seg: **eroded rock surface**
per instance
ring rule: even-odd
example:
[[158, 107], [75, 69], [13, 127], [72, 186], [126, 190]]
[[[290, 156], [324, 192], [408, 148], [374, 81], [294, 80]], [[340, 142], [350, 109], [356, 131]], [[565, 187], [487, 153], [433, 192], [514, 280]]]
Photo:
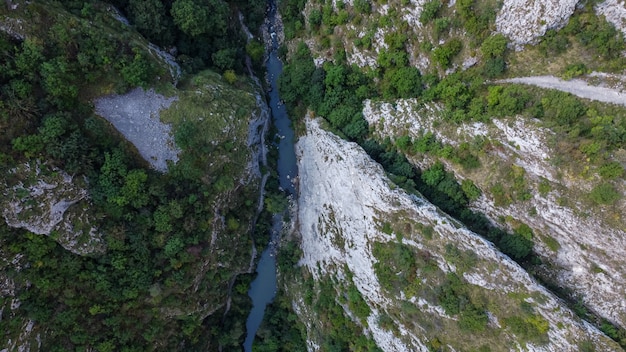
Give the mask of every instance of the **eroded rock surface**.
[[[483, 190], [484, 195], [473, 204], [474, 209], [485, 214], [495, 223], [504, 218], [514, 219], [530, 226], [534, 232], [535, 251], [546, 261], [552, 264], [553, 279], [562, 287], [568, 287], [594, 312], [621, 326], [626, 326], [626, 302], [622, 299], [626, 293], [626, 267], [622, 250], [626, 247], [626, 229], [609, 222], [602, 209], [589, 209], [587, 204], [571, 200], [565, 207], [563, 199], [576, 199], [565, 192], [573, 192], [583, 198], [593, 187], [592, 181], [578, 177], [563, 167], [556, 167], [552, 160], [559, 152], [551, 147], [550, 141], [555, 138], [552, 132], [540, 126], [537, 120], [520, 117], [493, 120], [488, 124], [476, 122], [444, 127], [439, 120], [440, 108], [435, 105], [419, 106], [415, 100], [407, 99], [389, 103], [365, 102], [364, 116], [379, 138], [396, 138], [405, 134], [415, 139], [427, 132], [433, 133], [439, 141], [458, 147], [462, 142], [471, 143], [478, 137], [484, 138], [497, 146], [489, 149], [481, 159], [482, 167], [476, 171], [465, 170], [459, 165], [440, 159], [457, 177], [470, 179]], [[502, 182], [502, 174], [495, 171], [502, 165], [512, 165], [524, 171], [524, 176], [532, 195], [526, 201], [507, 204], [495, 204], [489, 190], [495, 183]], [[423, 169], [433, 164], [436, 158], [421, 155], [410, 158]], [[536, 191], [541, 182], [552, 185], [546, 195]], [[621, 201], [614, 205], [615, 209], [626, 209], [625, 202]]]
[[102, 252], [105, 246], [101, 234], [95, 226], [95, 218], [88, 212], [89, 204], [86, 180], [70, 176], [62, 170], [37, 163], [28, 163], [9, 171], [9, 179], [11, 184], [5, 185], [3, 192], [3, 198], [0, 202], [3, 217], [9, 226], [26, 229], [32, 233], [51, 236], [66, 249], [74, 253], [83, 255]]
[[[377, 261], [372, 249], [375, 243], [397, 243], [399, 234], [381, 230], [382, 221], [393, 219], [393, 226], [403, 222], [403, 237], [400, 242], [427, 256], [436, 266], [435, 272], [459, 274], [481, 299], [496, 305], [486, 309], [490, 318], [488, 338], [498, 350], [514, 350], [518, 348], [537, 351], [575, 351], [585, 341], [592, 341], [597, 348], [604, 351], [621, 350], [616, 344], [597, 330], [582, 322], [554, 296], [537, 283], [519, 266], [480, 237], [464, 228], [422, 198], [409, 195], [389, 182], [381, 168], [357, 145], [343, 140], [322, 128], [319, 121], [307, 119], [307, 134], [300, 139], [297, 145], [297, 154], [299, 158], [300, 190], [298, 219], [302, 237], [303, 263], [315, 277], [327, 274], [346, 277], [344, 270], [350, 271], [353, 282], [371, 310], [365, 333], [371, 335], [378, 345], [389, 351], [425, 351], [437, 330], [424, 329], [417, 321], [403, 320], [391, 314], [397, 333], [391, 334], [379, 325], [379, 315], [413, 304], [419, 307], [419, 316], [430, 322], [447, 328], [455, 325], [455, 318], [446, 314], [444, 309], [432, 297], [423, 297], [407, 290], [391, 292], [382, 285], [375, 269]], [[529, 297], [524, 300], [547, 326], [548, 341], [541, 344], [520, 342], [519, 337], [502, 324], [509, 313], [494, 307], [514, 305], [514, 297]], [[447, 259], [443, 249], [451, 245], [464, 253], [471, 252], [476, 253], [476, 262], [469, 268], [461, 269], [461, 263], [454, 264]], [[436, 287], [437, 278], [418, 268], [417, 277], [423, 285]], [[432, 236], [426, 236], [418, 229], [426, 227], [433, 228]], [[455, 349], [459, 348], [458, 342], [448, 341], [448, 346]], [[497, 345], [498, 339], [503, 339], [501, 345]]]
[[522, 45], [532, 43], [542, 36], [549, 29], [560, 28], [566, 24], [569, 18], [574, 12], [578, 0], [505, 0], [496, 18], [496, 26], [498, 31], [508, 37], [518, 48]]
[[600, 15], [604, 15], [606, 19], [625, 35], [626, 35], [626, 3], [622, 0], [606, 0], [596, 5], [596, 12]]
[[162, 172], [167, 172], [167, 161], [177, 162], [180, 151], [177, 147], [171, 134], [171, 127], [167, 124], [161, 122], [159, 118], [159, 111], [167, 108], [178, 98], [174, 97], [169, 98], [157, 93], [152, 89], [146, 91], [141, 88], [137, 88], [124, 95], [115, 95], [99, 98], [94, 102], [96, 113], [112, 123], [119, 132], [136, 147], [143, 158], [155, 169]]

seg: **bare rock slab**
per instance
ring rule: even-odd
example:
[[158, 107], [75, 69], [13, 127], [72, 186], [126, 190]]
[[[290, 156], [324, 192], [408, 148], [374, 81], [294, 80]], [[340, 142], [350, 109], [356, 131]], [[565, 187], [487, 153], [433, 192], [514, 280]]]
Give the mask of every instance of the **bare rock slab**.
[[170, 107], [177, 97], [166, 97], [157, 93], [152, 89], [146, 91], [141, 88], [137, 88], [124, 95], [111, 95], [97, 99], [94, 103], [96, 112], [112, 124], [130, 142], [136, 147], [142, 157], [157, 171], [166, 172], [168, 168], [167, 161], [177, 162], [180, 149], [176, 146], [171, 133], [171, 126], [160, 121], [159, 112]]

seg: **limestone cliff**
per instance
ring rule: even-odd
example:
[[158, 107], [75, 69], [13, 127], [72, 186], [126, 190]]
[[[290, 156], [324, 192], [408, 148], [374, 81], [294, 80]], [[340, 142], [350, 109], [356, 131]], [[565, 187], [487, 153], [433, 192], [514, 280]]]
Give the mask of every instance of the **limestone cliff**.
[[[478, 170], [467, 170], [457, 164], [444, 160], [445, 165], [462, 179], [470, 179], [482, 190], [483, 196], [473, 203], [474, 208], [488, 215], [494, 222], [506, 227], [521, 222], [531, 227], [534, 232], [535, 251], [547, 262], [552, 264], [553, 276], [561, 287], [568, 287], [593, 310], [602, 316], [622, 326], [626, 324], [626, 308], [622, 299], [626, 285], [622, 251], [625, 246], [626, 230], [620, 224], [625, 205], [623, 201], [610, 207], [593, 206], [582, 200], [599, 180], [592, 177], [583, 179], [565, 165], [555, 166], [554, 160], [560, 153], [555, 149], [554, 134], [549, 130], [539, 126], [538, 121], [521, 117], [493, 120], [491, 124], [477, 123], [466, 123], [456, 126], [439, 122], [438, 128], [433, 127], [442, 111], [435, 105], [419, 107], [412, 100], [402, 100], [394, 104], [366, 102], [364, 112], [366, 118], [380, 138], [408, 135], [416, 139], [428, 132], [433, 133], [443, 143], [457, 147], [462, 143], [473, 143], [477, 138], [489, 142], [492, 147], [486, 148], [480, 157], [482, 165]], [[511, 168], [517, 167], [532, 194], [529, 199], [505, 204], [498, 200], [492, 191], [494, 185], [505, 181]], [[427, 167], [435, 161], [436, 157], [421, 154], [410, 156], [411, 161], [422, 167]], [[566, 203], [564, 199], [580, 199]]]
[[[456, 350], [487, 348], [491, 350], [575, 351], [591, 343], [601, 350], [620, 350], [619, 346], [587, 323], [582, 322], [553, 295], [537, 283], [518, 265], [495, 249], [492, 245], [465, 228], [419, 196], [411, 195], [393, 185], [380, 166], [373, 162], [359, 146], [345, 141], [322, 128], [320, 120], [307, 119], [306, 133], [297, 144], [300, 178], [299, 183], [298, 220], [304, 254], [301, 262], [318, 281], [329, 275], [349, 280], [348, 285], [354, 285], [369, 309], [367, 315], [355, 313], [349, 304], [343, 304], [344, 313], [360, 324], [365, 334], [372, 337], [384, 351], [426, 350], [443, 346]], [[310, 349], [316, 349], [314, 315], [301, 298], [293, 302], [302, 316], [306, 316]], [[451, 282], [455, 282], [454, 295], [468, 300], [459, 307], [445, 296]], [[400, 251], [408, 259], [401, 265], [396, 256]], [[336, 300], [341, 303], [343, 294], [338, 287]], [[524, 333], [533, 330], [537, 337]]]

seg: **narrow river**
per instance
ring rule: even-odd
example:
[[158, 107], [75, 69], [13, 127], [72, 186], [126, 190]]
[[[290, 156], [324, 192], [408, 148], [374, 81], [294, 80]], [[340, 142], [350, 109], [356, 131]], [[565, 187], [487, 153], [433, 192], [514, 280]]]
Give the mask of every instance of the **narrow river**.
[[[278, 171], [280, 186], [290, 195], [295, 196], [295, 189], [292, 181], [297, 175], [297, 167], [294, 146], [294, 133], [285, 107], [281, 102], [278, 91], [277, 80], [282, 71], [282, 63], [278, 57], [278, 42], [276, 32], [282, 30], [276, 23], [277, 6], [274, 0], [268, 0], [268, 31], [271, 36], [270, 50], [266, 67], [270, 85], [269, 100], [273, 123], [279, 136], [279, 148]], [[276, 279], [275, 244], [282, 226], [282, 215], [274, 215], [272, 231], [270, 243], [261, 256], [257, 269], [257, 276], [252, 283], [248, 295], [252, 298], [253, 306], [246, 323], [247, 336], [243, 346], [246, 352], [251, 352], [254, 338], [263, 318], [266, 306], [273, 301], [276, 291]]]

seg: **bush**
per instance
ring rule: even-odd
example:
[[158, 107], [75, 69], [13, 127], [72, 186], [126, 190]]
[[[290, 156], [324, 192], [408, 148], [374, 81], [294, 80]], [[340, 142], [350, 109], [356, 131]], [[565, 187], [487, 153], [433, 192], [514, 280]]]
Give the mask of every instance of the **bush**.
[[502, 34], [498, 33], [487, 38], [483, 43], [480, 49], [483, 55], [487, 58], [499, 58], [503, 57], [507, 47], [507, 39]]
[[613, 179], [622, 177], [624, 174], [624, 169], [620, 163], [613, 161], [615, 162], [610, 162], [601, 166], [598, 171], [601, 177], [605, 179]]
[[589, 72], [589, 71], [583, 63], [579, 63], [575, 64], [571, 64], [567, 66], [566, 66], [565, 70], [561, 76], [563, 79], [568, 80], [585, 74]]
[[499, 240], [498, 246], [502, 251], [504, 253], [508, 255], [512, 258], [517, 261], [524, 259], [530, 255], [533, 246], [533, 242], [522, 235], [518, 234], [508, 234], [510, 235], [505, 235]]
[[481, 191], [471, 180], [467, 179], [461, 182], [461, 187], [464, 193], [470, 201], [472, 201], [478, 199], [481, 195]]
[[429, 22], [436, 17], [442, 5], [442, 3], [438, 0], [431, 0], [423, 5], [422, 12], [420, 13], [420, 17], [419, 19], [422, 24], [425, 24]]
[[463, 46], [462, 42], [459, 38], [455, 38], [450, 40], [442, 45], [434, 49], [432, 54], [433, 56], [433, 60], [443, 68], [447, 68], [451, 65], [451, 60], [460, 52]]
[[322, 23], [322, 13], [318, 8], [314, 8], [311, 12], [309, 16], [309, 25], [314, 28], [318, 28]]
[[362, 14], [369, 14], [371, 11], [371, 3], [367, 0], [354, 0], [354, 6], [357, 11]]
[[586, 108], [580, 100], [570, 94], [552, 90], [547, 92], [541, 100], [541, 104], [543, 111], [543, 117], [554, 125], [568, 130], [571, 126], [577, 122], [579, 118], [585, 114]]
[[434, 24], [434, 33], [436, 38], [440, 38], [438, 37], [445, 32], [450, 27], [451, 23], [450, 19], [446, 17], [442, 17], [444, 18], [439, 18], [435, 19]]
[[502, 74], [506, 69], [506, 64], [503, 58], [498, 57], [496, 58], [490, 58], [486, 60], [483, 69], [483, 73], [486, 77], [490, 78], [494, 78]]
[[531, 99], [530, 94], [527, 93], [526, 88], [515, 85], [510, 85], [505, 87], [499, 86], [490, 86], [488, 89], [487, 104], [491, 113], [497, 116], [511, 116], [522, 112], [525, 108], [527, 104]]
[[477, 332], [484, 331], [487, 326], [488, 321], [488, 317], [485, 311], [471, 304], [468, 308], [461, 312], [459, 320], [459, 325], [462, 330], [472, 332]]
[[410, 98], [419, 96], [422, 91], [421, 73], [416, 67], [403, 67], [396, 69], [387, 69], [381, 84], [382, 96], [387, 99], [396, 98]]
[[223, 75], [224, 79], [230, 84], [234, 84], [237, 80], [237, 76], [233, 70], [226, 70]]
[[603, 205], [610, 205], [614, 204], [617, 200], [621, 198], [621, 194], [616, 191], [613, 186], [607, 183], [603, 183], [594, 187], [590, 193], [590, 198], [598, 204]]

